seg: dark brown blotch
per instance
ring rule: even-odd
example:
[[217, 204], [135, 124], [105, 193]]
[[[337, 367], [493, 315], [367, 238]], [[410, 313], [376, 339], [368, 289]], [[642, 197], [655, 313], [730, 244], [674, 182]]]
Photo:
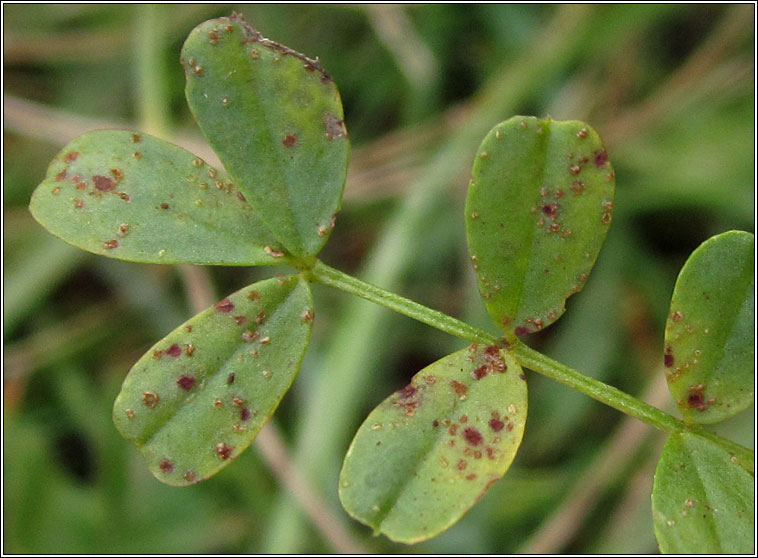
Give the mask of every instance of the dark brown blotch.
[[291, 148], [296, 144], [297, 138], [296, 134], [289, 134], [282, 140], [282, 144], [287, 148]]
[[504, 422], [498, 418], [492, 418], [489, 422], [489, 426], [493, 431], [498, 432], [502, 430], [505, 426]]
[[234, 447], [227, 444], [222, 442], [222, 443], [217, 444], [215, 448], [215, 452], [220, 459], [225, 460], [230, 458]]
[[477, 446], [483, 444], [483, 437], [481, 433], [476, 428], [472, 427], [466, 427], [463, 432], [463, 436], [468, 443], [473, 446]]
[[94, 183], [97, 190], [104, 192], [108, 192], [113, 190], [116, 186], [116, 182], [112, 179], [108, 177], [100, 175], [95, 175], [92, 179]]
[[454, 392], [460, 397], [465, 396], [469, 388], [464, 384], [455, 380], [450, 381], [450, 385]]
[[187, 375], [183, 375], [177, 380], [177, 384], [184, 390], [189, 391], [194, 387], [195, 381], [194, 377]]
[[159, 467], [160, 471], [163, 473], [172, 473], [174, 470], [174, 465], [170, 460], [166, 459], [165, 459], [160, 462]]

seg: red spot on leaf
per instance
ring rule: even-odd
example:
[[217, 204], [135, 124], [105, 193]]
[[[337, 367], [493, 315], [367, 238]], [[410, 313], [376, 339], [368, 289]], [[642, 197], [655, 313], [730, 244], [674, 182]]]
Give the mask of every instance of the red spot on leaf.
[[481, 365], [472, 372], [472, 376], [477, 380], [484, 378], [488, 373], [489, 369], [490, 368], [486, 365]]
[[221, 460], [225, 460], [229, 459], [234, 448], [225, 443], [218, 443], [215, 448], [215, 452]]
[[468, 427], [463, 430], [463, 435], [466, 440], [470, 445], [477, 446], [483, 444], [483, 437], [477, 429], [473, 427]]
[[111, 178], [105, 176], [97, 175], [93, 177], [93, 181], [96, 189], [103, 192], [107, 192], [111, 191], [115, 188], [116, 184]]
[[438, 420], [434, 420], [432, 423], [432, 424], [434, 427], [438, 427], [439, 425], [440, 424]]
[[505, 424], [504, 422], [496, 418], [493, 418], [489, 421], [489, 425], [493, 431], [497, 432], [502, 430], [504, 428]]
[[416, 388], [411, 385], [406, 386], [406, 387], [399, 391], [401, 397], [404, 398], [408, 398], [412, 396], [417, 392], [417, 388]]
[[166, 354], [173, 357], [177, 357], [181, 355], [182, 351], [180, 346], [176, 343], [174, 343], [165, 351], [165, 355]]
[[608, 156], [606, 150], [598, 150], [600, 151], [595, 151], [594, 156], [594, 164], [599, 168], [606, 164], [608, 161]]
[[226, 313], [230, 312], [234, 309], [234, 305], [229, 298], [225, 298], [214, 305], [215, 310]]
[[241, 411], [241, 419], [243, 422], [249, 420], [251, 416], [251, 412], [249, 408], [243, 408]]
[[514, 333], [518, 336], [522, 337], [527, 335], [531, 332], [530, 331], [526, 326], [517, 326], [514, 331]]
[[231, 385], [234, 383], [235, 379], [235, 373], [230, 373], [227, 379], [227, 385]]
[[195, 381], [194, 377], [186, 375], [182, 375], [178, 380], [177, 383], [183, 390], [190, 391], [194, 387]]

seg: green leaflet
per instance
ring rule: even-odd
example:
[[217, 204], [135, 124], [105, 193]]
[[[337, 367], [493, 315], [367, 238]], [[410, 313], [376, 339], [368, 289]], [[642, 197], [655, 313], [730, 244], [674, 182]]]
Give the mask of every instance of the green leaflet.
[[468, 245], [480, 289], [490, 315], [508, 338], [540, 330], [558, 319], [564, 311], [566, 298], [582, 289], [604, 240], [612, 216], [615, 177], [606, 152], [597, 134], [585, 123], [574, 121], [561, 122], [516, 116], [494, 127], [480, 145], [473, 167], [466, 205], [466, 225]]
[[194, 28], [184, 45], [181, 58], [187, 75], [186, 94], [191, 109], [202, 131], [230, 174], [276, 236], [291, 253], [299, 257], [315, 255], [324, 244], [334, 225], [334, 216], [339, 209], [347, 170], [349, 147], [340, 98], [335, 84], [319, 63], [265, 38], [245, 24], [240, 15], [208, 21]]
[[745, 232], [731, 231], [710, 238], [695, 250], [682, 268], [675, 286], [665, 332], [664, 364], [670, 391], [686, 420], [702, 423], [712, 423], [730, 417], [748, 407], [754, 399], [754, 235]]
[[726, 451], [709, 441], [693, 434], [671, 434], [665, 445], [656, 470], [652, 498], [652, 505], [655, 533], [662, 553], [691, 554], [754, 554], [754, 479]]
[[30, 204], [30, 210], [36, 220], [52, 233], [75, 246], [100, 255], [131, 261], [168, 264], [177, 263], [228, 265], [247, 265], [286, 263], [289, 259], [239, 191], [225, 175], [184, 149], [146, 134], [109, 130], [86, 133], [69, 143], [51, 163], [45, 180], [35, 189]]
[[262, 281], [244, 288], [194, 317], [161, 340], [137, 362], [129, 373], [114, 406], [114, 421], [120, 432], [138, 446], [154, 475], [161, 481], [171, 485], [186, 485], [203, 480], [214, 474], [248, 447], [289, 388], [298, 370], [309, 341], [313, 315], [311, 293], [307, 283], [295, 276]]
[[347, 453], [340, 477], [339, 493], [344, 508], [355, 518], [396, 541], [413, 543], [432, 538], [455, 523], [511, 465], [521, 441], [527, 415], [527, 386], [522, 370], [508, 354], [494, 346], [486, 347], [471, 345], [432, 364], [415, 375], [408, 386], [390, 396], [373, 411], [359, 429]]

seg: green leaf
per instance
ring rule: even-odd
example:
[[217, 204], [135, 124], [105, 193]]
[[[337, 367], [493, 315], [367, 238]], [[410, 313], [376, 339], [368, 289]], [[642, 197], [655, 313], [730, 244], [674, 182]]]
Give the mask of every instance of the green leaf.
[[474, 164], [466, 202], [466, 225], [469, 250], [479, 284], [479, 289], [491, 317], [509, 338], [538, 331], [558, 319], [564, 311], [566, 298], [582, 289], [604, 240], [612, 216], [615, 178], [607, 154], [597, 134], [586, 124], [576, 121], [558, 122], [550, 119], [516, 116], [494, 127], [480, 145]]
[[726, 451], [709, 441], [696, 435], [687, 433], [675, 433], [670, 436], [665, 445], [656, 470], [652, 496], [652, 505], [655, 533], [662, 553], [691, 554], [754, 554], [754, 479]]
[[453, 525], [511, 465], [521, 441], [527, 415], [527, 386], [522, 370], [508, 354], [494, 346], [484, 347], [473, 345], [432, 364], [414, 376], [408, 386], [390, 396], [373, 411], [359, 429], [347, 453], [340, 477], [339, 494], [344, 508], [355, 518], [396, 541], [414, 543], [431, 538]]
[[263, 37], [236, 15], [205, 22], [194, 29], [184, 44], [182, 58], [187, 78], [186, 95], [191, 109], [202, 131], [232, 177], [280, 241], [294, 255], [302, 257], [316, 254], [324, 244], [334, 224], [334, 216], [339, 209], [346, 175], [349, 149], [341, 102], [336, 85], [318, 62]]
[[250, 205], [224, 174], [182, 148], [145, 134], [119, 130], [87, 132], [68, 144], [51, 163], [45, 180], [35, 189], [30, 204], [30, 210], [36, 220], [52, 233], [73, 245], [96, 254], [125, 260], [150, 263], [183, 263], [221, 265], [285, 264], [289, 259]]
[[748, 407], [754, 399], [754, 303], [754, 235], [739, 231], [730, 231], [711, 238], [695, 250], [682, 268], [675, 286], [665, 332], [664, 364], [670, 391], [686, 420], [702, 423], [713, 423], [732, 416]]
[[114, 421], [121, 434], [138, 446], [154, 475], [164, 483], [180, 486], [198, 482], [214, 474], [247, 448], [275, 409], [293, 381], [308, 344], [313, 316], [310, 288], [306, 282], [294, 276], [261, 281], [236, 292], [188, 321], [155, 345], [132, 368], [114, 405]]

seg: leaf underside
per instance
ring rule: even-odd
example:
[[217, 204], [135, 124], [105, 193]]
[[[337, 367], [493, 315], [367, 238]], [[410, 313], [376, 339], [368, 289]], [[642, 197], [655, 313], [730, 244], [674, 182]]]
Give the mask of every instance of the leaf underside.
[[754, 235], [741, 231], [729, 231], [709, 239], [694, 251], [681, 270], [675, 286], [665, 332], [664, 363], [669, 389], [686, 420], [701, 423], [713, 423], [732, 416], [748, 407], [754, 400], [754, 285]]
[[606, 152], [596, 132], [584, 123], [576, 121], [557, 122], [550, 119], [516, 116], [494, 127], [480, 145], [473, 167], [466, 203], [466, 226], [469, 251], [477, 277], [479, 289], [491, 317], [508, 338], [525, 335], [542, 329], [557, 320], [564, 311], [566, 298], [582, 289], [594, 264], [612, 218], [615, 176]]
[[358, 431], [347, 453], [340, 477], [339, 495], [345, 509], [355, 518], [395, 541], [413, 543], [432, 538], [458, 521], [482, 496], [490, 485], [502, 476], [512, 463], [522, 438], [527, 412], [527, 387], [523, 372], [507, 353], [493, 346], [487, 347], [473, 345], [439, 360], [416, 374], [407, 387], [391, 395], [370, 414]]
[[236, 16], [205, 21], [191, 32], [182, 49], [182, 60], [187, 78], [186, 94], [189, 105], [203, 133], [244, 195], [259, 209], [261, 217], [289, 252], [299, 257], [315, 255], [325, 243], [334, 225], [334, 217], [339, 209], [347, 170], [349, 147], [340, 97], [336, 85], [318, 62], [265, 38]]
[[30, 204], [30, 210], [37, 221], [52, 233], [75, 246], [96, 254], [131, 261], [162, 264], [185, 263], [212, 265], [249, 265], [285, 263], [288, 259], [275, 238], [261, 221], [239, 190], [233, 185], [222, 171], [213, 168], [191, 153], [175, 145], [145, 134], [122, 130], [105, 130], [86, 133], [69, 143], [51, 163], [45, 180], [35, 189]]
[[680, 554], [754, 554], [754, 479], [726, 451], [713, 443], [696, 435], [687, 433], [675, 433], [670, 436], [665, 445], [656, 470], [652, 498], [652, 505], [655, 533], [662, 552]]
[[114, 422], [122, 435], [137, 445], [155, 476], [166, 484], [180, 486], [196, 483], [216, 473], [247, 448], [276, 408], [296, 375], [309, 341], [313, 316], [311, 292], [308, 283], [294, 276], [262, 281], [246, 287], [192, 318], [156, 344], [137, 362], [129, 373], [114, 406]]

